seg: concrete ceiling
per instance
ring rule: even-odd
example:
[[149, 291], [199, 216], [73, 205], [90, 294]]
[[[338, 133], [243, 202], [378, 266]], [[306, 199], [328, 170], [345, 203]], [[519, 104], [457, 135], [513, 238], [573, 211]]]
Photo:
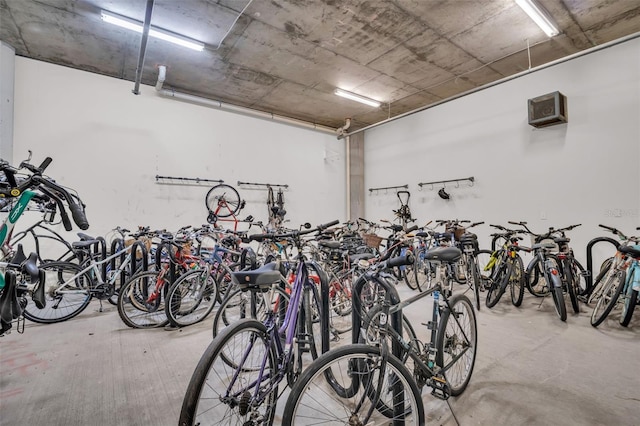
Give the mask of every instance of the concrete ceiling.
[[[640, 0], [539, 0], [559, 25], [562, 34], [549, 39], [512, 0], [154, 0], [151, 24], [207, 43], [204, 52], [195, 52], [152, 37], [148, 41], [142, 77], [142, 84], [156, 85], [159, 64], [168, 66], [165, 88], [334, 128], [341, 127], [348, 116], [353, 119], [350, 131], [366, 126], [563, 57], [640, 31]], [[135, 80], [142, 35], [103, 22], [99, 16], [102, 9], [144, 22], [147, 0], [0, 0], [0, 39], [15, 48], [18, 55], [131, 81]], [[333, 95], [337, 87], [384, 102], [381, 108], [373, 108]]]

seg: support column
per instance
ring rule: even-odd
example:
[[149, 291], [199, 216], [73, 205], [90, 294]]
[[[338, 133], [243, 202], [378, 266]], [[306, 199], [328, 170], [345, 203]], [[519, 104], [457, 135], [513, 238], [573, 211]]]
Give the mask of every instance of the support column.
[[0, 41], [0, 158], [12, 163], [13, 161], [13, 146], [14, 88], [15, 66], [15, 49], [4, 42]]
[[349, 215], [349, 220], [354, 220], [365, 217], [365, 207], [364, 203], [365, 199], [364, 176], [364, 136], [365, 132], [360, 132], [348, 137], [349, 141], [348, 146], [349, 153], [348, 157], [349, 167], [348, 171]]

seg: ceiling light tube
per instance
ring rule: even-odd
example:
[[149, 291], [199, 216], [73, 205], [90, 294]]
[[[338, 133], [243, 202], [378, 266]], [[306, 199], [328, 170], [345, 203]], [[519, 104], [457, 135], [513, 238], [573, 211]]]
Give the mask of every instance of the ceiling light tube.
[[547, 35], [549, 37], [554, 37], [560, 33], [559, 29], [546, 10], [534, 0], [515, 0], [516, 3]]
[[[198, 51], [203, 51], [205, 44], [202, 42], [174, 33], [155, 27], [151, 27], [149, 31], [149, 36], [163, 40], [185, 47]], [[101, 19], [106, 22], [112, 24], [140, 33], [142, 33], [143, 27], [143, 23], [124, 16], [119, 15], [103, 10], [101, 13]]]
[[336, 89], [334, 93], [339, 96], [355, 101], [374, 107], [380, 107], [381, 102], [368, 98], [340, 89]]

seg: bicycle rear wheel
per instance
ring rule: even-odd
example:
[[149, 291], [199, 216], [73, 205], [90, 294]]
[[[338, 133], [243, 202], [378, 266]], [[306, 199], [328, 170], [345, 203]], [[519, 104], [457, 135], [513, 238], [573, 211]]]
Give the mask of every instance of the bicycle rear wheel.
[[578, 284], [577, 267], [569, 260], [565, 260], [563, 267], [564, 281], [566, 285], [566, 290], [569, 296], [572, 308], [575, 314], [580, 312], [579, 306], [578, 295], [579, 290], [578, 288]]
[[[278, 393], [276, 379], [279, 367], [275, 351], [264, 324], [255, 320], [245, 319], [225, 329], [211, 342], [201, 358], [190, 380], [183, 402], [179, 420], [180, 425], [200, 425], [259, 424], [270, 425], [273, 421]], [[258, 424], [256, 419], [262, 419]]]
[[330, 273], [329, 291], [330, 299], [329, 303], [330, 313], [330, 327], [337, 333], [341, 334], [351, 330], [352, 324], [351, 311], [352, 313], [351, 288], [351, 274], [347, 273], [338, 278], [335, 274]]
[[444, 310], [440, 320], [436, 342], [436, 362], [443, 370], [452, 395], [457, 397], [466, 389], [472, 374], [475, 363], [477, 340], [477, 326], [475, 314], [471, 301], [465, 295], [455, 295], [449, 301], [450, 308]]
[[213, 276], [208, 268], [189, 271], [179, 277], [171, 286], [166, 296], [165, 313], [173, 326], [178, 327], [182, 327], [194, 324], [203, 320], [211, 313], [216, 303], [217, 297], [217, 285]]
[[506, 288], [509, 283], [512, 268], [512, 264], [506, 261], [502, 265], [496, 266], [500, 269], [496, 273], [496, 279], [491, 284], [491, 285], [487, 291], [486, 304], [488, 308], [494, 307], [498, 302], [506, 290]]
[[615, 306], [624, 285], [625, 275], [624, 271], [613, 271], [608, 275], [600, 296], [597, 301], [591, 316], [591, 325], [596, 327], [604, 321]]
[[466, 262], [468, 282], [472, 289], [474, 295], [475, 305], [476, 309], [479, 311], [481, 307], [480, 292], [481, 280], [479, 271], [475, 259], [474, 255], [469, 255], [467, 258], [467, 264]]
[[[379, 348], [361, 344], [344, 346], [328, 352], [320, 357], [309, 366], [295, 383], [287, 400], [283, 415], [282, 424], [291, 425], [318, 423], [330, 425], [367, 425], [390, 424], [419, 425], [424, 424], [424, 408], [419, 391], [411, 374], [399, 360], [390, 354], [383, 363]], [[377, 410], [380, 406], [392, 409]], [[328, 382], [327, 377], [333, 378]]]
[[90, 291], [93, 286], [92, 278], [86, 273], [82, 273], [82, 268], [76, 264], [67, 262], [50, 262], [39, 265], [39, 269], [45, 272], [45, 281], [38, 284], [44, 287], [46, 305], [43, 309], [39, 309], [32, 300], [28, 299], [28, 303], [24, 310], [24, 317], [36, 323], [55, 323], [65, 321], [78, 315], [87, 307], [92, 297]]

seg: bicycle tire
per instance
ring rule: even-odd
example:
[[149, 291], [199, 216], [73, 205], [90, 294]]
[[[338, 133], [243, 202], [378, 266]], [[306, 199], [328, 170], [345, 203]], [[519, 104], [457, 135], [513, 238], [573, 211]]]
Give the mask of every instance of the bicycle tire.
[[[278, 363], [276, 354], [265, 325], [257, 320], [244, 319], [223, 330], [208, 346], [197, 365], [191, 378], [183, 402], [179, 419], [179, 426], [191, 426], [195, 424], [210, 425], [246, 424], [255, 415], [261, 417], [266, 425], [272, 424], [278, 396], [278, 388], [277, 383], [266, 396], [262, 404], [253, 407], [255, 387], [250, 387], [241, 392], [243, 386], [256, 382], [263, 361], [268, 371], [264, 371], [263, 382], [268, 385], [277, 376]], [[239, 394], [235, 397], [226, 395], [227, 386], [232, 386], [234, 392]], [[229, 363], [231, 359], [239, 361]]]
[[[298, 344], [300, 345], [303, 341], [308, 342], [308, 346], [303, 345], [301, 350], [306, 351], [307, 347], [313, 360], [317, 359], [319, 353], [321, 353], [321, 310], [319, 306], [319, 299], [317, 289], [314, 285], [303, 289], [302, 300], [302, 309], [300, 309], [298, 314], [300, 327], [298, 330]], [[304, 337], [301, 336], [301, 331]]]
[[475, 261], [477, 265], [480, 276], [481, 284], [481, 288], [486, 289], [490, 286], [490, 281], [489, 279], [493, 271], [493, 268], [486, 268], [490, 260], [493, 253], [491, 250], [482, 249], [475, 252]]
[[471, 283], [470, 284], [472, 288], [473, 293], [475, 302], [475, 307], [478, 311], [481, 309], [480, 290], [481, 281], [480, 276], [474, 255], [470, 255], [467, 259], [467, 273], [470, 278]]
[[567, 317], [567, 313], [566, 306], [564, 299], [564, 293], [562, 287], [554, 287], [551, 293], [554, 304], [555, 309], [557, 314], [561, 321], [566, 321]]
[[512, 262], [513, 267], [510, 278], [509, 282], [511, 297], [512, 304], [517, 307], [521, 306], [523, 299], [524, 295], [525, 279], [525, 273], [523, 260], [517, 253]]
[[493, 307], [498, 303], [502, 296], [505, 292], [510, 278], [512, 266], [510, 262], [505, 261], [503, 264], [498, 266], [499, 269], [496, 274], [498, 278], [491, 285], [489, 289], [487, 290], [486, 305], [489, 309]]
[[165, 304], [165, 313], [173, 327], [183, 327], [198, 323], [203, 320], [211, 313], [215, 306], [218, 298], [217, 293], [217, 284], [208, 267], [200, 270], [192, 270], [183, 274], [172, 284], [167, 293]]
[[[576, 314], [580, 312], [578, 299], [577, 278], [576, 273], [577, 269], [571, 260], [565, 260], [563, 266], [563, 270], [564, 280], [566, 287], [567, 292], [569, 296], [570, 302], [573, 310]], [[576, 271], [573, 269], [576, 268]]]
[[589, 291], [588, 296], [587, 303], [590, 304], [597, 300], [601, 295], [603, 288], [612, 265], [613, 265], [615, 258], [608, 258], [602, 263], [601, 268]]
[[[39, 284], [44, 286], [46, 306], [40, 310], [30, 298], [23, 312], [24, 317], [33, 322], [46, 324], [62, 322], [72, 318], [84, 311], [91, 301], [92, 296], [90, 290], [93, 286], [93, 281], [88, 273], [81, 273], [83, 268], [75, 263], [63, 262], [50, 262], [39, 265], [39, 269], [45, 272], [45, 281]], [[76, 276], [72, 283], [68, 283], [62, 291], [69, 291], [66, 293], [58, 293], [60, 286]]]
[[[577, 259], [573, 258], [572, 261], [573, 265], [578, 269], [574, 272], [574, 276], [576, 292], [578, 296], [584, 296], [590, 293], [591, 289], [588, 285], [587, 278], [588, 273], [585, 269]], [[577, 271], [577, 281], [576, 278], [576, 273]]]
[[[240, 210], [241, 202], [238, 191], [233, 186], [222, 183], [212, 187], [207, 193], [205, 199], [205, 205], [209, 211], [215, 213], [217, 217], [225, 218], [236, 214]], [[227, 211], [222, 211], [223, 209]]]
[[121, 319], [128, 327], [135, 328], [148, 328], [163, 327], [169, 323], [164, 307], [166, 290], [170, 284], [166, 276], [159, 277], [159, 271], [145, 271], [136, 274], [122, 287], [118, 297], [118, 313]]
[[[377, 369], [380, 365], [380, 348], [361, 344], [352, 344], [329, 351], [308, 366], [292, 387], [283, 412], [282, 424], [290, 425], [297, 424], [308, 424], [312, 418], [319, 423], [324, 420], [336, 422], [340, 424], [388, 424], [394, 420], [406, 425], [424, 425], [424, 408], [419, 391], [411, 374], [398, 358], [388, 354], [383, 388], [388, 390], [395, 385], [397, 401], [402, 397], [398, 418], [390, 418], [374, 408], [382, 401], [372, 401], [370, 397], [372, 391], [371, 386], [379, 384], [379, 374]], [[342, 393], [350, 396], [335, 398], [341, 393], [336, 391], [336, 387], [355, 391]], [[335, 380], [332, 384], [325, 379], [330, 376]], [[394, 395], [385, 394], [388, 400], [393, 400]], [[369, 411], [371, 417], [362, 419], [362, 414], [366, 416]], [[395, 405], [384, 402], [384, 406]], [[354, 412], [356, 407], [360, 408], [358, 412]]]
[[[212, 334], [214, 339], [224, 329], [242, 319], [248, 318], [252, 318], [262, 322], [266, 317], [266, 308], [264, 304], [264, 299], [260, 297], [260, 293], [243, 292], [239, 288], [235, 288], [224, 298], [217, 311], [212, 324]], [[284, 320], [284, 313], [288, 304], [289, 294], [284, 290], [279, 287], [275, 287], [272, 303], [272, 309], [279, 309], [278, 320], [278, 327]], [[255, 319], [251, 312], [256, 312]]]
[[603, 288], [601, 296], [597, 301], [591, 316], [591, 325], [595, 327], [599, 326], [608, 316], [615, 306], [624, 285], [625, 279], [625, 275], [624, 271], [614, 271], [609, 274]]
[[[537, 297], [544, 297], [548, 295], [550, 286], [546, 281], [545, 275], [542, 269], [543, 267], [537, 257], [534, 257], [529, 264], [525, 273], [527, 289], [533, 295]], [[545, 281], [540, 281], [542, 279]]]
[[630, 324], [636, 304], [638, 303], [638, 290], [634, 290], [631, 286], [633, 281], [631, 278], [631, 280], [627, 280], [630, 290], [625, 298], [621, 315], [619, 322], [621, 326], [626, 327]]
[[[436, 362], [444, 371], [444, 376], [450, 389], [451, 395], [456, 396], [460, 395], [466, 388], [473, 372], [476, 357], [477, 339], [477, 322], [472, 303], [466, 296], [459, 294], [449, 299], [449, 307], [443, 310], [440, 320], [436, 342]], [[461, 354], [464, 349], [464, 355]]]
[[330, 276], [329, 290], [330, 298], [329, 302], [330, 306], [330, 328], [338, 334], [342, 334], [352, 329], [352, 318], [351, 314], [352, 310], [351, 287], [351, 283], [350, 274], [344, 274], [341, 279], [335, 276], [332, 272]]

